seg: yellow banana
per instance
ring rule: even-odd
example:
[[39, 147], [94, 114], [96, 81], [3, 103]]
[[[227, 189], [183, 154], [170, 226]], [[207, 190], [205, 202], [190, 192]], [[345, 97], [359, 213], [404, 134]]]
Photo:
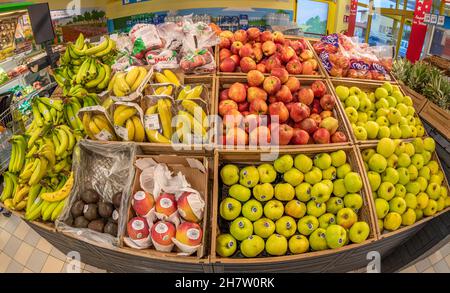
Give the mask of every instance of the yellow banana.
[[177, 99], [180, 100], [185, 99], [188, 93], [189, 92], [191, 91], [191, 87], [192, 86], [188, 85], [184, 87], [180, 92]]
[[191, 100], [186, 99], [181, 102], [181, 103], [183, 107], [184, 108], [199, 122], [203, 125], [207, 116], [205, 112], [202, 107], [198, 105], [198, 104]]
[[22, 201], [16, 204], [14, 208], [16, 212], [17, 211], [21, 211], [25, 209], [27, 204], [27, 200], [22, 200]]
[[136, 81], [140, 73], [139, 67], [133, 67], [126, 75], [125, 80], [129, 87], [131, 88]]
[[149, 115], [156, 114], [156, 113], [158, 109], [158, 105], [157, 104], [152, 106], [151, 106], [146, 110], [145, 115]]
[[112, 130], [112, 128], [107, 120], [104, 116], [100, 115], [95, 115], [93, 118], [93, 120], [97, 127], [102, 130], [106, 130], [111, 133], [115, 133]]
[[157, 72], [154, 73], [156, 81], [159, 83], [170, 83], [170, 81], [166, 76], [161, 73]]
[[122, 127], [128, 119], [129, 119], [136, 114], [137, 110], [133, 107], [127, 107], [127, 108], [123, 110], [117, 114], [114, 120], [114, 125]]
[[118, 75], [115, 81], [115, 84], [113, 89], [117, 90], [119, 94], [124, 93], [124, 96], [128, 95], [131, 91], [130, 87], [129, 86], [125, 80], [125, 73], [123, 73]]
[[101, 131], [94, 122], [92, 119], [89, 123], [89, 128], [91, 132], [94, 136], [98, 135]]
[[105, 50], [106, 49], [108, 48], [109, 42], [109, 37], [106, 37], [104, 41], [98, 45], [93, 47], [86, 50], [85, 53], [88, 56], [93, 55]]
[[199, 85], [195, 87], [186, 95], [185, 99], [193, 99], [200, 98], [203, 91], [203, 86], [201, 85]]
[[164, 74], [169, 81], [171, 83], [177, 86], [180, 86], [180, 82], [177, 76], [171, 71], [166, 69], [166, 70], [163, 71]]
[[144, 67], [138, 67], [139, 70], [139, 74], [134, 83], [130, 87], [132, 92], [136, 91], [138, 88], [142, 83], [146, 77], [148, 72], [147, 71]]
[[101, 57], [105, 56], [111, 52], [116, 46], [116, 42], [114, 40], [110, 39], [108, 39], [108, 44], [105, 50], [99, 52], [94, 55], [97, 57]]
[[53, 222], [58, 218], [62, 211], [67, 201], [67, 199], [59, 202], [57, 206], [54, 210], [51, 215], [51, 221], [53, 221]]
[[26, 185], [18, 189], [18, 190], [14, 196], [13, 199], [13, 203], [14, 207], [16, 205], [24, 199], [28, 194], [30, 190], [30, 186]]
[[172, 142], [167, 138], [155, 130], [146, 129], [145, 131], [146, 131], [147, 138], [149, 142], [157, 143], [161, 143], [168, 144]]
[[135, 129], [134, 137], [134, 141], [137, 142], [143, 142], [145, 139], [145, 131], [143, 126], [142, 123], [138, 117], [136, 115], [131, 118], [134, 125], [134, 131]]
[[103, 101], [102, 106], [104, 108], [107, 110], [113, 105], [114, 101], [111, 97], [109, 97]]
[[47, 169], [48, 163], [47, 159], [41, 157], [40, 159], [39, 157], [40, 162], [35, 170], [28, 183], [31, 186], [37, 184], [44, 176], [47, 172]]
[[116, 74], [118, 73], [114, 74], [110, 81], [109, 80], [107, 91], [109, 91], [109, 92], [113, 90], [113, 87], [115, 83], [116, 78], [118, 74]]
[[56, 208], [58, 206], [59, 202], [51, 202], [46, 208], [44, 211], [41, 211], [42, 216], [42, 220], [45, 221], [51, 220], [50, 219], [53, 212]]
[[105, 76], [103, 80], [97, 87], [99, 90], [103, 90], [107, 87], [111, 77], [111, 68], [110, 66], [106, 64], [102, 64], [103, 67], [105, 71]]
[[171, 96], [173, 92], [173, 88], [172, 86], [168, 86], [161, 94], [162, 95], [166, 95]]
[[73, 172], [71, 172], [69, 177], [62, 188], [59, 190], [53, 192], [45, 193], [41, 194], [41, 198], [46, 201], [51, 202], [58, 202], [66, 198], [69, 194], [72, 189], [72, 188], [74, 181], [74, 177]]
[[171, 138], [173, 133], [172, 127], [171, 125], [172, 119], [171, 106], [170, 108], [164, 100], [165, 99], [159, 99], [157, 103], [158, 111], [160, 118], [162, 126], [163, 134], [166, 138]]
[[134, 141], [135, 133], [134, 122], [133, 124], [132, 118], [128, 119], [126, 122], [125, 128], [126, 127], [128, 135], [128, 141]]
[[154, 92], [155, 95], [160, 95], [167, 90], [167, 87], [165, 86], [160, 86], [162, 87], [158, 87]]
[[58, 157], [60, 156], [68, 149], [69, 145], [69, 138], [67, 134], [62, 130], [57, 128], [56, 131], [56, 135], [61, 144], [60, 145], [59, 147], [55, 149], [55, 153]]
[[83, 115], [82, 119], [83, 127], [89, 137], [89, 138], [94, 140], [95, 138], [94, 134], [90, 131], [91, 114], [87, 112], [86, 111]]
[[205, 137], [207, 133], [205, 128], [202, 125], [202, 124], [195, 119], [194, 118], [190, 113], [183, 111], [179, 111], [178, 115], [182, 117], [186, 117], [190, 123], [191, 128], [191, 132], [196, 135], [199, 136]]
[[14, 210], [14, 205], [11, 198], [7, 199], [3, 202], [3, 203], [6, 209], [10, 210], [10, 211]]

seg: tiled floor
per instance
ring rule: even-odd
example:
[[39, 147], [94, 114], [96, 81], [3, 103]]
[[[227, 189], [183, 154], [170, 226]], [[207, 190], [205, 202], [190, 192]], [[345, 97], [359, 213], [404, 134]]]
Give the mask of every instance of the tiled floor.
[[[15, 273], [22, 272], [27, 273], [38, 272], [47, 273], [72, 272], [73, 268], [69, 265], [69, 261], [66, 256], [41, 237], [24, 222], [19, 218], [13, 215], [9, 218], [0, 215], [0, 273]], [[428, 257], [401, 271], [403, 273], [415, 273], [419, 272], [430, 273], [450, 273], [450, 242]], [[78, 272], [89, 273], [93, 273], [106, 272], [104, 270], [82, 263]], [[364, 272], [364, 270], [359, 270], [356, 272]]]

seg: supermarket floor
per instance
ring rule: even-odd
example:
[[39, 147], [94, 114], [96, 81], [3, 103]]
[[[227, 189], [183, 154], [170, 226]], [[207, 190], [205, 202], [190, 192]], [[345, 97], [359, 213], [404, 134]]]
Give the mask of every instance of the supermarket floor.
[[[43, 273], [53, 273], [66, 272], [68, 260], [67, 261], [66, 256], [41, 237], [24, 222], [19, 218], [13, 215], [9, 218], [0, 215], [0, 273], [22, 273], [40, 272]], [[401, 272], [410, 273], [422, 272], [427, 273], [450, 273], [450, 240], [446, 245], [431, 255], [402, 270]], [[81, 272], [86, 273], [99, 273], [107, 271], [82, 263], [81, 266]], [[364, 270], [357, 270], [357, 272], [364, 272]]]

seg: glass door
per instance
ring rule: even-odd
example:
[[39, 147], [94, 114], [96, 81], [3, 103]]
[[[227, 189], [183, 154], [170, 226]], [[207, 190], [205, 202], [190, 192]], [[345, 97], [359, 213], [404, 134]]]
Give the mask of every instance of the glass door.
[[389, 15], [379, 14], [373, 13], [372, 18], [368, 42], [370, 46], [376, 46], [389, 45], [396, 46], [397, 42], [398, 34], [400, 27], [401, 19], [402, 18], [394, 15]]

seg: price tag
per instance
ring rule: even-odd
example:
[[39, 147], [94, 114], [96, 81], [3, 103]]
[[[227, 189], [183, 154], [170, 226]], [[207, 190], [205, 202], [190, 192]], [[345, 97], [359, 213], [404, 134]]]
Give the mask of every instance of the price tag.
[[124, 141], [128, 141], [128, 131], [127, 129], [123, 127], [115, 126], [114, 129], [117, 135], [123, 139]]
[[444, 25], [445, 21], [445, 17], [444, 15], [440, 15], [438, 18], [437, 23], [437, 25], [442, 26]]
[[95, 136], [98, 140], [103, 141], [111, 141], [113, 137], [111, 133], [108, 131], [104, 129], [102, 131]]
[[160, 129], [159, 116], [158, 114], [152, 114], [148, 115], [145, 115], [144, 118], [144, 123], [145, 129], [154, 130], [158, 130]]

